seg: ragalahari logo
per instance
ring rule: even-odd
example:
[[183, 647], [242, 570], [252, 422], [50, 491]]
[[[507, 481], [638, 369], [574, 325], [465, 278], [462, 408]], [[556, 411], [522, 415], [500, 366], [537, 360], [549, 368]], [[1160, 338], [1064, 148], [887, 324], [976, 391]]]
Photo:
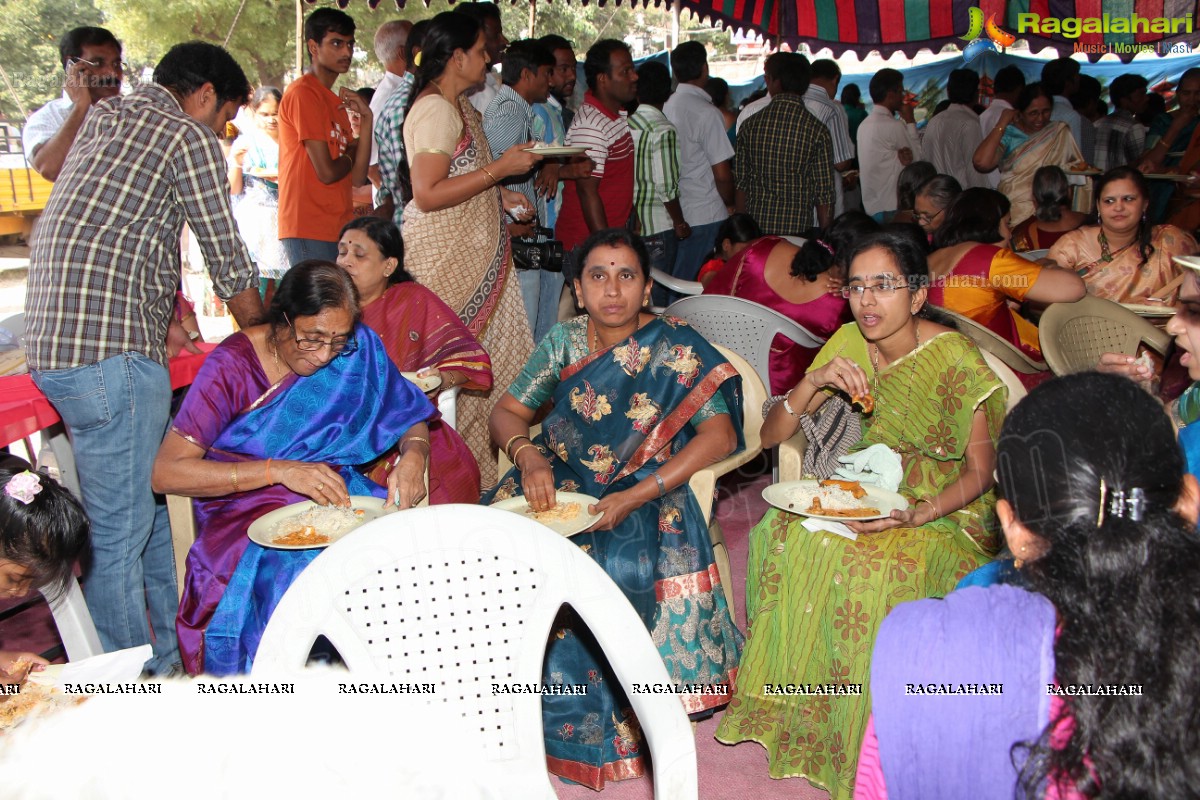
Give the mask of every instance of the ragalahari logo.
[[990, 15], [985, 22], [983, 10], [979, 7], [971, 7], [969, 11], [969, 28], [967, 33], [960, 38], [969, 42], [963, 49], [964, 63], [969, 63], [986, 51], [999, 52], [999, 48], [1007, 48], [1015, 42], [1016, 37], [999, 27], [996, 23], [994, 14]]

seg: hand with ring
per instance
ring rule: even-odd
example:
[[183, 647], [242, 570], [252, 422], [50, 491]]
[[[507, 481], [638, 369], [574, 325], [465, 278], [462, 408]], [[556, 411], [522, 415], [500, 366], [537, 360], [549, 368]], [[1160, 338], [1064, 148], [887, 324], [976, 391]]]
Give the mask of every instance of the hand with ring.
[[819, 388], [832, 388], [842, 391], [850, 397], [862, 397], [870, 394], [870, 386], [865, 372], [861, 366], [852, 360], [839, 356], [833, 359], [827, 364], [810, 372], [809, 377], [813, 384]]
[[350, 496], [343, 480], [336, 470], [326, 464], [295, 461], [275, 461], [272, 466], [272, 473], [279, 477], [279, 482], [295, 493], [308, 497], [321, 505], [333, 505], [341, 507], [348, 507], [350, 503]]

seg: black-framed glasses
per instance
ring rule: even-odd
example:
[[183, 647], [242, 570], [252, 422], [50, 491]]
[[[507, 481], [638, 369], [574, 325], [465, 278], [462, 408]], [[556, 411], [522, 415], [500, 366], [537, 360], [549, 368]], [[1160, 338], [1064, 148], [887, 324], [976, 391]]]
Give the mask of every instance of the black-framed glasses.
[[903, 284], [884, 281], [876, 284], [855, 283], [841, 288], [841, 295], [845, 300], [854, 297], [861, 300], [867, 291], [871, 291], [876, 298], [887, 298], [893, 296], [898, 288]]
[[295, 326], [285, 314], [284, 318], [293, 333], [293, 338], [300, 351], [311, 352], [319, 351], [325, 347], [330, 347], [333, 356], [337, 357], [350, 355], [358, 349], [358, 342], [353, 335], [348, 336], [334, 337], [330, 340], [301, 338], [297, 334]]
[[930, 215], [923, 212], [918, 212], [914, 211], [913, 216], [914, 220], [919, 224], [925, 225], [930, 224], [944, 213], [945, 209], [943, 208], [934, 214]]

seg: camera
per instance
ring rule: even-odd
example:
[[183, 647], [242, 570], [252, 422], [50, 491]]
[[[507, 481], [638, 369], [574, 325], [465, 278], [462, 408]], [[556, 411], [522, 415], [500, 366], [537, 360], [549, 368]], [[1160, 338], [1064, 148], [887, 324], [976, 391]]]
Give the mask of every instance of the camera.
[[[512, 251], [515, 265], [518, 270], [528, 270], [539, 269], [551, 272], [561, 272], [564, 264], [564, 250], [561, 242], [553, 239], [553, 230], [540, 226], [535, 226], [533, 230], [534, 237], [512, 239]], [[546, 241], [538, 242], [535, 237], [545, 237]]]

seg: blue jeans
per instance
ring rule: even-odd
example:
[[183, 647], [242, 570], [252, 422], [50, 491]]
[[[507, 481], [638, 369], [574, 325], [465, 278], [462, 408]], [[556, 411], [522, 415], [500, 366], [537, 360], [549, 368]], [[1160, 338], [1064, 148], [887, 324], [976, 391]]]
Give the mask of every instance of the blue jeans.
[[313, 259], [335, 262], [338, 254], [337, 242], [298, 238], [284, 238], [280, 240], [288, 259], [290, 265], [294, 266], [303, 261]]
[[166, 505], [151, 492], [150, 481], [154, 459], [168, 427], [171, 390], [167, 368], [137, 352], [128, 352], [92, 364], [68, 369], [33, 372], [34, 381], [58, 411], [70, 433], [85, 507], [91, 524], [92, 560], [82, 588], [104, 649], [108, 652], [149, 643], [153, 627], [153, 656], [145, 668], [161, 673], [180, 661], [175, 628], [178, 600], [174, 558]]
[[679, 241], [672, 274], [682, 279], [695, 281], [700, 268], [709, 258], [716, 244], [716, 238], [722, 221], [691, 227], [691, 232], [688, 238]]
[[[656, 268], [669, 275], [673, 272], [679, 240], [672, 230], [668, 230], [652, 235], [643, 237], [643, 241], [647, 249], [651, 268]], [[652, 303], [658, 307], [665, 307], [675, 300], [679, 299], [679, 295], [656, 283], [652, 289]]]
[[516, 270], [523, 300], [535, 346], [558, 321], [558, 308], [564, 280], [562, 274], [539, 269]]

